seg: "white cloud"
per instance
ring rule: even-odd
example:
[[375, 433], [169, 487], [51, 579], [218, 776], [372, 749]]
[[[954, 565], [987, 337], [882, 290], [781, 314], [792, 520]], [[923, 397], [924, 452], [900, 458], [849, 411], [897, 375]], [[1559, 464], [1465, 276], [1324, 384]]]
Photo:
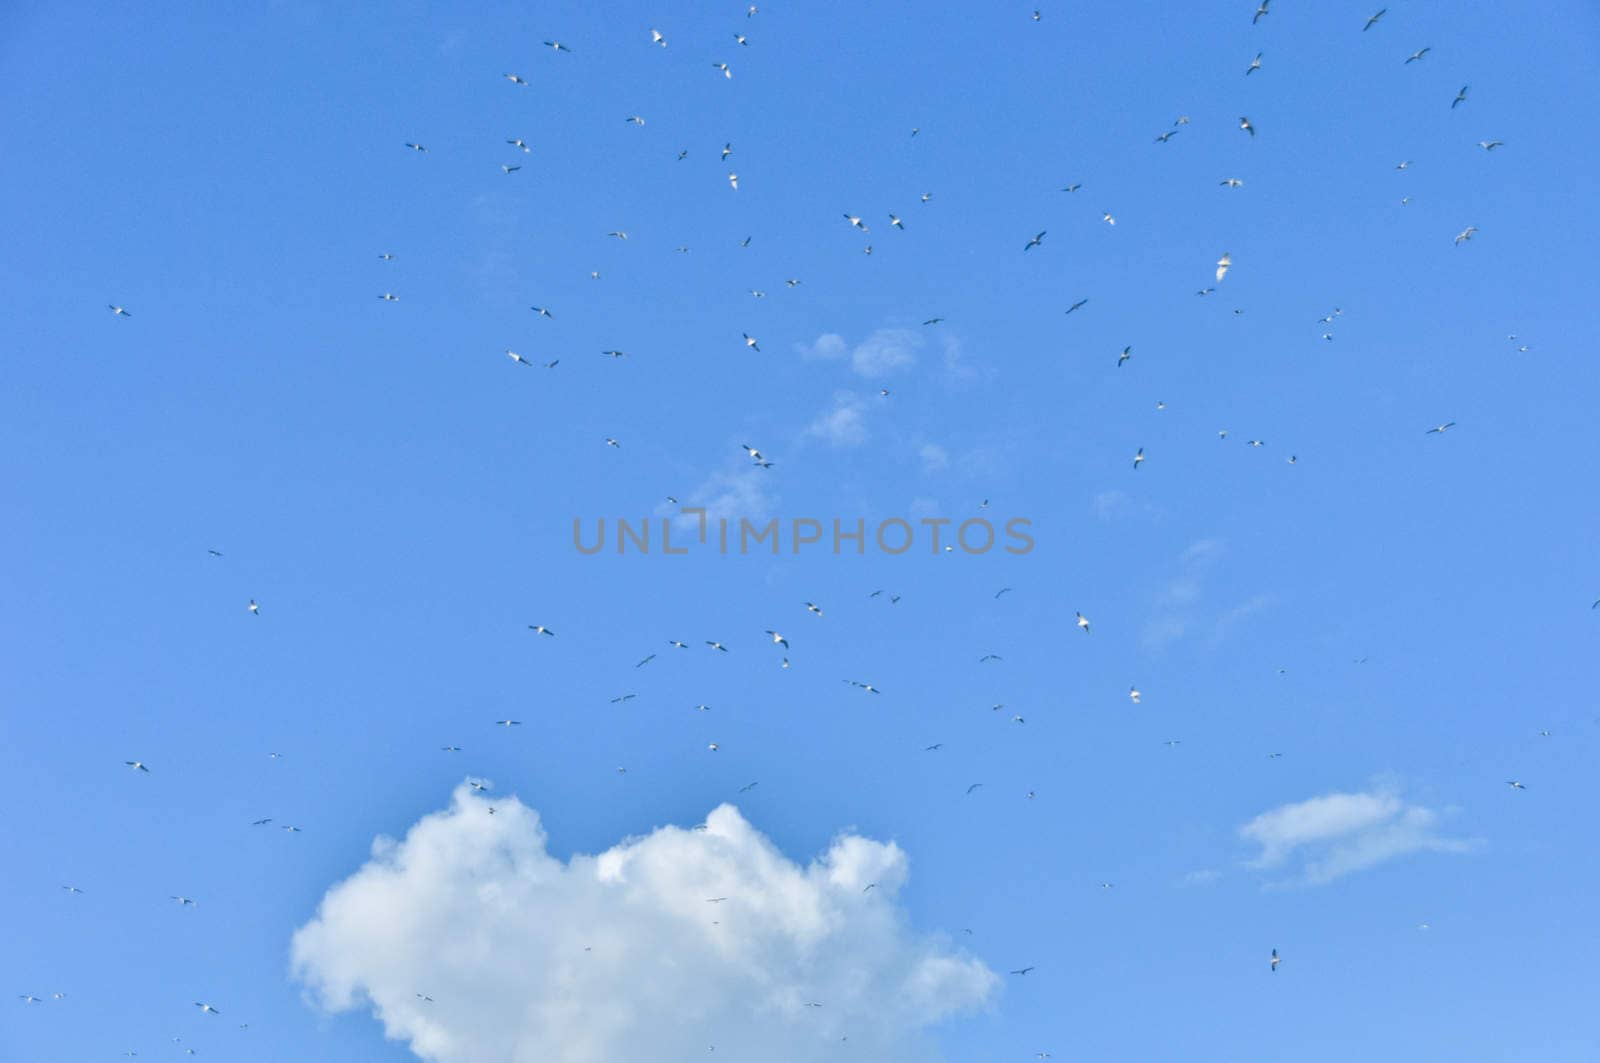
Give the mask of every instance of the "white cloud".
[[945, 448], [935, 443], [928, 442], [922, 445], [919, 450], [924, 472], [933, 472], [945, 469], [949, 464], [949, 456]]
[[921, 336], [912, 330], [899, 328], [881, 328], [874, 331], [868, 338], [857, 345], [852, 353], [852, 367], [857, 374], [866, 377], [881, 377], [910, 366], [916, 362], [916, 352], [923, 344]]
[[1292, 870], [1305, 884], [1323, 884], [1346, 874], [1415, 852], [1460, 852], [1472, 847], [1469, 841], [1446, 838], [1437, 833], [1437, 813], [1423, 806], [1408, 804], [1390, 792], [1333, 793], [1269, 810], [1238, 829], [1242, 838], [1260, 845], [1260, 852], [1249, 866], [1266, 870]]
[[[770, 515], [776, 506], [769, 489], [771, 472], [752, 463], [714, 472], [678, 505], [664, 503], [657, 507], [657, 515], [672, 517], [675, 528], [692, 529], [698, 534], [702, 519], [708, 524], [708, 542], [716, 542], [715, 522], [728, 519], [736, 529], [741, 518], [756, 522]], [[704, 517], [696, 513], [682, 513], [683, 508], [700, 508], [705, 510]]]
[[1201, 539], [1191, 544], [1181, 555], [1177, 573], [1158, 596], [1153, 614], [1144, 627], [1143, 641], [1147, 649], [1159, 650], [1188, 636], [1199, 635], [1212, 649], [1225, 641], [1232, 632], [1250, 618], [1276, 604], [1277, 598], [1268, 592], [1255, 594], [1232, 606], [1220, 607], [1205, 602], [1209, 577], [1225, 555], [1224, 543], [1213, 539]]
[[802, 357], [810, 359], [835, 359], [843, 356], [848, 350], [848, 345], [842, 336], [832, 333], [824, 333], [811, 345], [797, 345], [796, 348]]
[[401, 841], [379, 838], [365, 867], [326, 892], [315, 918], [293, 936], [292, 966], [317, 1002], [332, 1012], [369, 1006], [388, 1037], [407, 1042], [415, 1055], [433, 1063], [597, 1063], [621, 1059], [704, 1063], [713, 1044], [716, 1059], [759, 1059], [771, 1063], [837, 1060], [842, 1037], [855, 1058], [905, 1062], [928, 1055], [921, 1031], [946, 1017], [983, 1006], [999, 985], [993, 971], [945, 941], [914, 934], [896, 897], [907, 876], [907, 856], [896, 845], [843, 834], [823, 856], [804, 867], [790, 860], [728, 804], [715, 809], [701, 831], [666, 826], [600, 853], [562, 861], [549, 854], [539, 815], [513, 798], [486, 800], [462, 785], [449, 808], [423, 817]]
[[958, 381], [970, 380], [980, 375], [979, 371], [965, 363], [963, 349], [959, 340], [952, 336], [944, 339], [943, 364], [946, 374], [951, 380]]
[[1120, 490], [1113, 489], [1098, 493], [1094, 498], [1091, 505], [1092, 511], [1097, 518], [1103, 521], [1109, 521], [1126, 514], [1133, 508], [1132, 497]]
[[832, 407], [817, 417], [806, 430], [806, 435], [823, 439], [835, 447], [857, 446], [866, 441], [868, 435], [865, 424], [866, 408], [861, 398], [853, 393], [841, 392], [835, 395]]
[[[849, 354], [851, 368], [858, 375], [868, 378], [884, 377], [914, 365], [925, 342], [920, 332], [905, 328], [878, 328], [853, 347], [838, 333], [825, 333], [809, 344], [796, 344], [795, 349], [802, 358], [814, 360], [837, 360]], [[959, 343], [952, 339], [947, 339], [944, 351], [945, 366], [952, 374], [961, 375], [967, 371], [961, 368]]]

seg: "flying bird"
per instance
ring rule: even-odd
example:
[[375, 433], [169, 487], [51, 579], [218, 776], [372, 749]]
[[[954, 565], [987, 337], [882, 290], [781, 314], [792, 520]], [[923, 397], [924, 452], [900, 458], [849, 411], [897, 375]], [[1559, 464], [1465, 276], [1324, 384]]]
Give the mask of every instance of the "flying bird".
[[540, 635], [554, 637], [556, 633], [550, 629], [541, 624], [531, 624], [527, 625], [528, 629]]
[[201, 1009], [203, 1013], [216, 1014], [220, 1014], [220, 1012], [213, 1006], [207, 1003], [197, 1002], [193, 1005]]
[[1246, 76], [1260, 69], [1263, 53], [1257, 53], [1253, 59], [1245, 72]]
[[1235, 178], [1229, 178], [1221, 181], [1219, 185], [1232, 189], [1236, 189], [1243, 186], [1243, 181]]
[[726, 79], [731, 79], [732, 76], [730, 67], [724, 62], [713, 63], [715, 68], [719, 69], [723, 74]]
[[1512, 788], [1518, 790], [1525, 790], [1526, 786], [1519, 781], [1513, 781], [1507, 781], [1507, 785]]
[[771, 638], [773, 644], [782, 646], [786, 649], [789, 649], [789, 644], [785, 637], [773, 630], [768, 629], [766, 632]]
[[1469, 85], [1464, 85], [1458, 92], [1454, 98], [1451, 105], [1451, 109], [1455, 109], [1455, 107], [1466, 100], [1469, 87]]
[[120, 305], [108, 304], [108, 308], [113, 312], [114, 316], [131, 317], [128, 311]]
[[1500, 140], [1490, 140], [1488, 141], [1480, 141], [1478, 145], [1486, 151], [1493, 151], [1495, 148], [1503, 146], [1504, 142]]
[[1252, 19], [1252, 25], [1258, 23], [1261, 18], [1269, 14], [1269, 7], [1271, 0], [1262, 0], [1256, 10]]
[[1020, 969], [1011, 970], [1009, 973], [1015, 975], [1025, 975], [1036, 968], [1033, 966], [1028, 966]]
[[1215, 281], [1220, 284], [1231, 267], [1231, 254], [1225, 252], [1216, 263]]
[[418, 152], [427, 152], [428, 149], [424, 146], [416, 143], [406, 142], [404, 146]]
[[651, 29], [650, 31], [652, 42], [663, 48], [667, 47], [667, 42], [663, 35], [656, 29]]
[[566, 52], [570, 54], [571, 49], [566, 46], [562, 43], [557, 41], [543, 41], [544, 45], [557, 52]]
[[1280, 960], [1277, 950], [1275, 948], [1271, 950], [1270, 963], [1270, 968], [1274, 973], [1278, 968]]
[[1250, 120], [1246, 117], [1239, 118], [1240, 125], [1240, 129], [1246, 132], [1252, 137], [1256, 136], [1256, 132]]
[[1473, 235], [1479, 230], [1474, 226], [1469, 226], [1454, 238], [1453, 244], [1458, 245], [1464, 242], [1472, 240]]
[[1043, 239], [1046, 234], [1045, 231], [1040, 231], [1025, 244], [1024, 251], [1040, 245], [1041, 247]]
[[125, 761], [125, 765], [138, 772], [149, 773], [150, 769], [141, 761], [137, 760]]
[[1451, 428], [1455, 426], [1456, 422], [1448, 422], [1433, 427], [1425, 431], [1425, 434], [1442, 434]]
[[1381, 19], [1386, 14], [1387, 8], [1379, 10], [1367, 19], [1363, 27], [1363, 32], [1367, 31]]
[[[750, 349], [758, 353], [760, 352], [758, 341], [753, 337], [747, 333], [742, 333], [745, 345]], [[759, 458], [759, 455], [753, 455], [751, 456]]]
[[507, 73], [502, 76], [514, 84], [522, 86], [527, 86], [528, 82], [520, 76], [514, 73]]
[[1075, 301], [1065, 312], [1066, 314], [1070, 314], [1085, 306], [1089, 300], [1086, 298]]
[[1090, 633], [1090, 621], [1080, 612], [1076, 612], [1076, 625], [1086, 633]]
[[1403, 65], [1408, 65], [1413, 62], [1423, 59], [1428, 52], [1431, 51], [1431, 47], [1425, 47], [1413, 53], [1405, 60]]
[[1136, 705], [1141, 704], [1141, 693], [1136, 686], [1130, 686], [1129, 697], [1132, 703]]
[[1133, 459], [1133, 466], [1136, 471], [1145, 459], [1143, 448], [1141, 446], [1137, 451]]

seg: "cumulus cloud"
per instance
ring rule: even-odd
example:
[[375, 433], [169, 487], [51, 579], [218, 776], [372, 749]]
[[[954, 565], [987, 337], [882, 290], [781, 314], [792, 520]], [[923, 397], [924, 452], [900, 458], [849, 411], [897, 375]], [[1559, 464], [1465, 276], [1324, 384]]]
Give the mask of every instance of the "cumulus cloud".
[[826, 853], [804, 866], [790, 860], [728, 804], [714, 810], [701, 828], [662, 827], [595, 855], [551, 856], [538, 813], [513, 799], [486, 800], [462, 785], [449, 808], [423, 817], [401, 841], [379, 838], [363, 868], [325, 893], [316, 916], [293, 936], [292, 967], [317, 1003], [331, 1011], [369, 1007], [388, 1037], [406, 1042], [417, 1057], [436, 1063], [598, 1063], [622, 1059], [704, 1063], [714, 1045], [716, 1057], [788, 1063], [834, 1060], [845, 1036], [854, 1058], [895, 1061], [926, 1057], [923, 1030], [943, 1019], [984, 1005], [999, 984], [991, 969], [940, 939], [914, 933], [896, 897], [907, 876], [907, 855], [895, 845], [842, 834]]
[[1307, 884], [1321, 884], [1350, 873], [1417, 852], [1462, 852], [1472, 847], [1469, 841], [1444, 837], [1437, 830], [1438, 814], [1431, 809], [1407, 803], [1394, 794], [1379, 792], [1333, 793], [1269, 810], [1239, 828], [1241, 837], [1260, 846], [1260, 852], [1249, 864], [1258, 869], [1291, 871]]

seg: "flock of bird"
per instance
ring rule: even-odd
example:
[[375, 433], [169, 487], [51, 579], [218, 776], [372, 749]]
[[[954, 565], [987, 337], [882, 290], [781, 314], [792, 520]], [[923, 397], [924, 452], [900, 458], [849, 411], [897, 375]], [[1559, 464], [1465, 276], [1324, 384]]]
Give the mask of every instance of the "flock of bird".
[[[1224, 285], [1235, 265], [1233, 254], [1223, 249], [1212, 264], [1196, 263], [1210, 272], [1210, 283], [1195, 293], [1207, 298]], [[755, 28], [759, 9], [752, 4], [746, 13], [747, 29], [725, 35], [742, 54], [756, 55]], [[673, 638], [666, 642], [663, 652], [687, 652], [697, 643], [705, 648], [695, 652], [730, 653], [729, 644], [715, 637], [692, 640]], [[778, 667], [790, 667], [791, 638], [773, 626], [762, 631], [763, 641], [779, 653]], [[515, 367], [558, 371], [562, 358], [532, 358], [507, 347], [504, 354]], [[1013, 245], [1032, 258], [1051, 253], [1047, 229], [1039, 229]], [[1155, 137], [1156, 144], [1166, 145], [1182, 134], [1195, 137], [1196, 124], [1187, 116], [1179, 116], [1171, 127]], [[1255, 51], [1242, 72], [1255, 83], [1263, 80], [1271, 66], [1265, 51]], [[639, 34], [640, 47], [667, 49], [671, 43], [659, 28], [641, 27]], [[558, 40], [545, 40], [542, 45], [562, 61], [582, 62], [581, 52]], [[1470, 108], [1469, 85], [1463, 85], [1452, 98], [1439, 100], [1441, 112]], [[776, 465], [760, 448], [743, 443], [741, 447], [752, 466], [769, 471]], [[866, 215], [843, 211], [842, 216], [852, 231], [870, 237], [873, 223]], [[1109, 368], [1121, 369], [1136, 356], [1133, 344], [1105, 354]], [[1439, 61], [1431, 58], [1432, 48], [1425, 46], [1402, 54], [1402, 65]], [[541, 622], [525, 625], [532, 638], [541, 641], [558, 639], [558, 632]], [[884, 693], [874, 682], [845, 677], [841, 681], [852, 689], [874, 696]], [[286, 833], [298, 833], [303, 828], [265, 817], [250, 821], [250, 827], [274, 827]], [[1131, 468], [1136, 471], [1160, 457], [1140, 445], [1131, 456]], [[259, 623], [271, 623], [270, 616], [253, 597], [240, 607]], [[529, 78], [514, 71], [500, 75], [509, 87], [504, 91], [520, 91], [530, 86]], [[138, 755], [123, 762], [132, 775], [149, 776], [155, 769]], [[727, 80], [736, 78], [732, 64], [720, 60], [711, 65], [707, 75]], [[1344, 313], [1336, 308], [1316, 323], [1323, 327], [1322, 340], [1333, 340], [1332, 326]], [[1281, 963], [1278, 947], [1263, 948], [1262, 966], [1277, 973]], [[885, 218], [889, 229], [903, 232], [907, 226], [899, 213], [886, 210], [872, 219]], [[1472, 241], [1479, 231], [1476, 225], [1465, 225], [1452, 238], [1457, 248]], [[742, 345], [752, 356], [764, 353], [755, 334], [741, 330]], [[1075, 610], [1072, 623], [1083, 637], [1092, 635], [1091, 618]], [[1272, 14], [1272, 0], [1261, 0], [1249, 21], [1254, 26]], [[1362, 33], [1378, 31], [1388, 9], [1373, 13], [1359, 28]], [[534, 147], [520, 136], [510, 136], [503, 142], [517, 153], [530, 154]], [[1247, 115], [1238, 117], [1237, 131], [1252, 139], [1261, 132]], [[1457, 428], [1457, 421], [1445, 420], [1424, 429], [1426, 435], [1442, 435]], [[879, 588], [862, 597], [872, 599], [885, 598], [890, 605], [900, 602], [901, 595]], [[524, 720], [508, 717], [483, 723], [507, 730], [524, 726]], [[557, 311], [543, 304], [530, 306], [528, 310], [541, 320], [554, 320]], [[1064, 312], [1069, 315], [1080, 313], [1092, 304], [1089, 296], [1073, 300]], [[205, 1016], [220, 1016], [225, 1012], [210, 1003], [197, 1001], [192, 1006]], [[1488, 139], [1475, 142], [1485, 153], [1493, 153], [1504, 147], [1504, 140]], [[824, 608], [811, 600], [802, 603], [809, 616], [820, 621], [824, 616]], [[169, 899], [180, 908], [193, 908], [199, 903], [193, 898], [178, 893]], [[405, 141], [402, 148], [418, 155], [429, 154], [429, 147], [418, 141]], [[1245, 183], [1237, 177], [1223, 177], [1217, 184], [1231, 191], [1242, 189]], [[112, 303], [107, 306], [116, 318], [132, 320], [134, 315], [123, 305]], [[46, 998], [30, 993], [18, 993], [18, 998], [28, 1006], [44, 1004]], [[507, 178], [523, 170], [522, 163], [499, 163], [499, 168]], [[647, 652], [632, 667], [643, 670], [657, 660], [657, 652]], [[628, 352], [610, 347], [599, 352], [604, 358], [627, 359]], [[740, 174], [729, 168], [727, 175], [728, 188], [736, 192], [740, 189]], [[1143, 695], [1137, 685], [1129, 686], [1127, 696], [1132, 705], [1139, 706]], [[631, 113], [617, 120], [636, 126], [645, 126], [645, 117]], [[1037, 968], [1030, 964], [1008, 969], [1011, 976], [1024, 977]], [[719, 161], [725, 165], [734, 152], [731, 142], [722, 144]], [[386, 289], [376, 296], [387, 303], [399, 303], [401, 296]], [[615, 229], [605, 235], [621, 243], [630, 239], [627, 230]], [[611, 702], [619, 705], [636, 697], [636, 692], [619, 692]], [[1003, 660], [1000, 654], [986, 653], [977, 658], [980, 665]], [[602, 445], [618, 449], [624, 444], [617, 436], [605, 436]], [[985, 786], [982, 780], [965, 784], [965, 794], [972, 795]], [[1019, 726], [1026, 723], [1024, 715], [1010, 712], [1002, 717]], [[1117, 220], [1110, 211], [1102, 211], [1100, 220], [1107, 226], [1117, 226]], [[439, 750], [450, 755], [462, 753], [461, 745], [445, 744]], [[922, 751], [932, 754], [944, 749], [943, 742], [925, 745]], [[1252, 448], [1266, 447], [1266, 441], [1251, 436], [1245, 444]], [[490, 784], [474, 779], [471, 784], [476, 792], [487, 792]], [[1505, 785], [1516, 791], [1528, 789], [1522, 781], [1508, 780]], [[225, 563], [222, 551], [211, 549], [207, 555], [219, 563]], [[1074, 182], [1061, 190], [1076, 195], [1084, 185]], [[376, 257], [385, 262], [396, 260], [396, 254], [385, 250]], [[932, 203], [935, 192], [921, 192], [920, 203]], [[60, 888], [75, 895], [84, 892], [76, 885], [64, 885]], [[754, 298], [764, 298], [767, 292], [758, 287], [749, 289]], [[723, 748], [718, 742], [710, 742], [705, 749], [714, 754]], [[800, 278], [787, 278], [784, 285], [791, 288], [801, 285]], [[1299, 463], [1298, 455], [1290, 453], [1284, 459], [1290, 466]], [[923, 323], [934, 327], [945, 319], [933, 316]], [[1218, 440], [1228, 440], [1229, 429], [1218, 429]], [[738, 791], [745, 794], [759, 784], [753, 781]], [[994, 593], [997, 600], [1012, 589], [1006, 586]], [[863, 253], [870, 256], [874, 249], [870, 243], [863, 245]], [[806, 1007], [821, 1008], [823, 1002], [807, 1001]], [[1044, 13], [1035, 10], [1032, 19], [1040, 22]], [[1111, 889], [1115, 883], [1101, 881], [1100, 888]], [[49, 999], [64, 999], [65, 993], [53, 993]], [[727, 898], [713, 897], [707, 903], [717, 904]], [[686, 148], [676, 156], [681, 161], [689, 154]], [[1405, 160], [1396, 168], [1403, 171], [1411, 165]], [[419, 992], [418, 999], [431, 1002], [432, 998]], [[701, 712], [709, 711], [709, 705], [694, 706]], [[879, 395], [886, 398], [890, 391], [881, 388]], [[1005, 708], [998, 703], [992, 707], [998, 713]], [[1050, 1052], [1039, 1052], [1039, 1058], [1049, 1058]], [[922, 130], [913, 128], [910, 135], [917, 136]], [[628, 768], [619, 765], [617, 771], [624, 774]], [[1026, 798], [1034, 798], [1034, 791], [1027, 790]], [[1172, 739], [1166, 744], [1176, 746], [1179, 740]], [[828, 223], [838, 226], [836, 216]], [[1600, 610], [1600, 599], [1592, 606]]]

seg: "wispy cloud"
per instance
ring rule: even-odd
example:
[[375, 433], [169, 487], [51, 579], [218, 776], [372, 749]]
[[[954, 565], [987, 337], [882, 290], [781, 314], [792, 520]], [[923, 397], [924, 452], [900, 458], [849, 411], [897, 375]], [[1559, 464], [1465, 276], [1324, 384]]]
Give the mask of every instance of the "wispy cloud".
[[550, 855], [539, 815], [513, 797], [486, 798], [460, 786], [448, 809], [423, 817], [401, 841], [379, 838], [366, 865], [325, 893], [314, 919], [298, 930], [292, 943], [292, 967], [316, 1001], [333, 1013], [368, 1006], [387, 1034], [430, 1063], [598, 1063], [619, 1058], [684, 1063], [726, 1058], [788, 1063], [836, 1061], [844, 1037], [854, 1057], [903, 1063], [928, 1057], [922, 1031], [944, 1018], [985, 1005], [999, 982], [989, 967], [938, 938], [916, 934], [897, 895], [908, 875], [906, 854], [895, 845], [844, 834], [809, 865], [791, 861], [731, 806], [717, 807], [699, 830], [665, 826], [599, 853], [562, 860]]
[[843, 337], [835, 333], [824, 333], [811, 344], [800, 344], [795, 347], [804, 359], [830, 360], [842, 357], [848, 352], [849, 348]]
[[[1176, 573], [1157, 597], [1152, 615], [1145, 626], [1142, 638], [1147, 649], [1158, 650], [1186, 637], [1200, 636], [1211, 646], [1219, 645], [1246, 619], [1270, 607], [1277, 600], [1271, 593], [1257, 593], [1233, 604], [1219, 607], [1208, 603], [1207, 589], [1213, 572], [1224, 557], [1225, 549], [1221, 540], [1201, 539], [1191, 544], [1180, 556]], [[1110, 499], [1106, 505], [1119, 505], [1121, 500]]]
[[682, 514], [682, 508], [701, 508], [706, 511], [704, 519], [709, 522], [727, 519], [734, 521], [744, 517], [754, 521], [770, 516], [776, 508], [776, 498], [771, 488], [771, 471], [752, 464], [726, 467], [714, 472], [676, 505], [664, 504], [657, 509], [658, 515], [674, 517], [677, 526], [699, 530], [701, 518], [700, 514]]
[[811, 343], [797, 345], [796, 350], [804, 358], [818, 360], [837, 360], [848, 355], [851, 368], [857, 375], [874, 379], [887, 376], [915, 365], [924, 341], [919, 333], [906, 328], [879, 328], [853, 347], [838, 333], [824, 333]]
[[913, 365], [916, 360], [916, 352], [924, 345], [921, 336], [912, 330], [900, 328], [882, 328], [875, 331], [865, 340], [856, 346], [851, 355], [852, 367], [857, 374], [871, 378], [882, 377]]
[[859, 445], [867, 440], [868, 434], [865, 422], [867, 407], [862, 397], [851, 392], [840, 392], [835, 395], [831, 406], [816, 418], [805, 430], [805, 435], [821, 439], [836, 447], [849, 447]]
[[1393, 793], [1379, 792], [1333, 793], [1266, 811], [1238, 829], [1241, 837], [1260, 846], [1260, 852], [1248, 865], [1259, 870], [1290, 872], [1291, 879], [1307, 884], [1323, 884], [1350, 873], [1416, 852], [1462, 852], [1472, 847], [1471, 841], [1444, 837], [1437, 832], [1438, 814], [1431, 809], [1407, 803]]

